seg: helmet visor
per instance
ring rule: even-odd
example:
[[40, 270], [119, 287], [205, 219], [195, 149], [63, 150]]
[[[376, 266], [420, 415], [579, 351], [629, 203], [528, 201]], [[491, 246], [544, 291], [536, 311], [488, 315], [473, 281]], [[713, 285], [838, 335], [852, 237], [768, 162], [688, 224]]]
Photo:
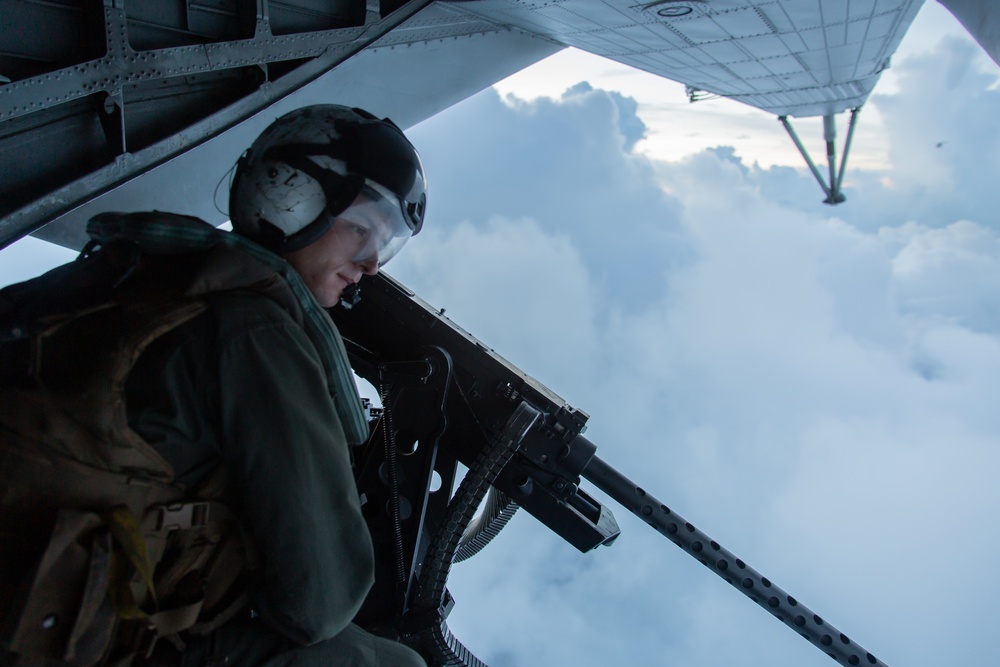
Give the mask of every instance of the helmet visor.
[[351, 233], [347, 236], [351, 243], [357, 244], [351, 261], [361, 264], [369, 263], [375, 260], [379, 267], [384, 266], [403, 246], [413, 233], [413, 229], [409, 223], [405, 204], [397, 197], [374, 182], [367, 181], [360, 193], [348, 208], [335, 217], [333, 224], [347, 227]]

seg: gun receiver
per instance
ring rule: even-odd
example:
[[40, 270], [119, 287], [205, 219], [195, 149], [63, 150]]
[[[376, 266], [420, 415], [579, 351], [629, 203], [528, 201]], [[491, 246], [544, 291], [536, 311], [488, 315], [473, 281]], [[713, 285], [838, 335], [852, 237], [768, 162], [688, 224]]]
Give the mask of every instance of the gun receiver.
[[[376, 583], [356, 622], [379, 632], [401, 636], [434, 663], [486, 667], [449, 633], [445, 621], [454, 603], [445, 586], [452, 563], [474, 553], [496, 534], [517, 507], [522, 507], [582, 552], [613, 543], [620, 531], [611, 511], [579, 487], [582, 476], [842, 665], [885, 665], [875, 657], [595, 455], [596, 446], [583, 436], [588, 416], [495, 353], [391, 277], [380, 274], [363, 282], [363, 299], [349, 311], [335, 309], [330, 312], [342, 334], [355, 372], [379, 389], [383, 405], [369, 439], [357, 458], [356, 475], [376, 551]], [[470, 470], [452, 494], [460, 463]], [[482, 517], [474, 517], [489, 490], [491, 495]]]

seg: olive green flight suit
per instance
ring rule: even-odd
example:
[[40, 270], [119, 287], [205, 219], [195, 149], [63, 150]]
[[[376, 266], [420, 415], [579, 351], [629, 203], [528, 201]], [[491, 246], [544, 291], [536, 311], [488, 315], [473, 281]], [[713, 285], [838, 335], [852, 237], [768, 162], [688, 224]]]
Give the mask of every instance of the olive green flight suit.
[[174, 466], [177, 481], [194, 486], [221, 463], [234, 493], [229, 501], [256, 545], [259, 561], [250, 602], [257, 619], [241, 618], [218, 629], [212, 659], [228, 658], [228, 665], [364, 665], [423, 666], [423, 659], [404, 645], [371, 635], [350, 623], [373, 582], [373, 551], [351, 470], [349, 448], [319, 355], [296, 316], [271, 298], [247, 289], [209, 294], [209, 310], [154, 342], [140, 357], [125, 387], [130, 425]]

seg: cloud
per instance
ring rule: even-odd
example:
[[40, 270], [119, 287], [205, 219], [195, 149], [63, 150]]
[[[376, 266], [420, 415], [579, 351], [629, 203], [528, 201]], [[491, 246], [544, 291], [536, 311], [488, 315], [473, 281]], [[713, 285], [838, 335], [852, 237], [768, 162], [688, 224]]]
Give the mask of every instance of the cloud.
[[[557, 99], [519, 100], [487, 92], [417, 128], [413, 139], [424, 151], [433, 196], [428, 227], [389, 270], [487, 344], [592, 415], [588, 435], [603, 457], [890, 664], [977, 664], [987, 656], [986, 605], [1000, 587], [975, 573], [1000, 544], [990, 511], [1000, 500], [989, 473], [998, 463], [1000, 336], [995, 308], [1000, 287], [1000, 235], [984, 214], [993, 186], [975, 175], [976, 161], [945, 161], [935, 183], [926, 183], [929, 171], [907, 167], [924, 148], [912, 146], [914, 128], [926, 128], [939, 112], [922, 101], [949, 86], [990, 106], [986, 80], [961, 68], [961, 46], [945, 43], [938, 50], [958, 58], [951, 65], [928, 58], [902, 68], [899, 93], [880, 100], [893, 144], [893, 170], [860, 174], [844, 207], [824, 208], [806, 171], [748, 165], [724, 146], [661, 164], [633, 152], [638, 107], [584, 84]], [[619, 508], [623, 535], [614, 546], [581, 556], [527, 516], [519, 516], [485, 553], [455, 569], [453, 588], [459, 601], [450, 624], [458, 637], [493, 666], [531, 664], [821, 664], [827, 659]], [[973, 143], [987, 116], [953, 127], [956, 144]], [[953, 545], [974, 533], [976, 548], [956, 550]], [[913, 644], [913, 636], [935, 637], [932, 647]], [[947, 583], [940, 589], [919, 582], [928, 578]], [[961, 206], [947, 205], [961, 191]]]
[[[477, 227], [466, 219], [449, 228], [430, 228], [393, 265], [390, 272], [408, 284], [420, 284], [420, 296], [437, 307], [444, 307], [449, 317], [469, 332], [492, 332], [487, 343], [502, 355], [523, 354], [522, 363], [530, 364], [538, 378], [569, 376], [571, 387], [591, 381], [590, 365], [578, 363], [582, 359], [593, 359], [600, 353], [594, 329], [595, 288], [573, 242], [563, 233], [545, 233], [533, 219], [512, 220], [495, 216]], [[507, 305], [499, 308], [484, 307], [490, 302]], [[462, 289], [455, 289], [455, 280], [461, 280]]]
[[[635, 103], [620, 96], [578, 85], [558, 100], [543, 98], [529, 104], [512, 97], [502, 101], [492, 89], [462, 103], [463, 113], [438, 116], [418, 126], [411, 132], [423, 158], [429, 181], [428, 224], [445, 230], [465, 220], [478, 227], [496, 216], [514, 220], [530, 218], [547, 230], [571, 236], [594, 281], [594, 288], [623, 307], [632, 307], [659, 290], [663, 271], [688, 260], [688, 249], [678, 234], [676, 202], [665, 193], [649, 161], [629, 151], [643, 125], [635, 115]], [[608, 293], [608, 285], [624, 276], [631, 289], [626, 293]], [[613, 130], [595, 132], [595, 126]]]
[[964, 219], [939, 229], [931, 229], [911, 222], [901, 227], [881, 230], [880, 237], [887, 243], [901, 246], [893, 261], [893, 272], [901, 309], [905, 312], [927, 318], [939, 317], [948, 319], [976, 331], [1000, 333], [1000, 313], [995, 306], [1000, 302], [1000, 242], [994, 229]]
[[[931, 54], [900, 63], [898, 70], [900, 90], [896, 95], [876, 95], [871, 99], [883, 116], [893, 120], [886, 123], [893, 169], [892, 178], [897, 196], [909, 198], [910, 218], [925, 224], [936, 225], [952, 221], [957, 217], [983, 223], [996, 222], [995, 206], [982, 196], [1000, 171], [1000, 137], [995, 130], [995, 119], [1000, 112], [1000, 90], [990, 87], [997, 81], [996, 72], [984, 72], [974, 66], [977, 48], [966, 40], [948, 38], [941, 41]], [[911, 113], [916, 108], [926, 109], [926, 113]]]

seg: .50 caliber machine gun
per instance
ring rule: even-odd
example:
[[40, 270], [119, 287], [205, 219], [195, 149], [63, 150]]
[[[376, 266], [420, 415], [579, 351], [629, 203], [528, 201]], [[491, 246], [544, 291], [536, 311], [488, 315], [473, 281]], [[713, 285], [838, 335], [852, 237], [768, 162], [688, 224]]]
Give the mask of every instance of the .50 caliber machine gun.
[[[613, 542], [620, 531], [611, 511], [579, 486], [583, 477], [842, 665], [885, 665], [870, 653], [595, 455], [596, 446], [582, 435], [588, 417], [502, 358], [395, 280], [381, 274], [364, 282], [364, 299], [349, 310], [336, 308], [330, 312], [343, 336], [355, 372], [378, 388], [383, 408], [372, 410], [372, 435], [356, 455], [355, 474], [376, 552], [376, 582], [356, 621], [380, 635], [399, 637], [422, 653], [430, 664], [486, 667], [448, 631], [446, 619], [454, 604], [445, 585], [452, 564], [476, 554], [497, 533], [520, 506], [582, 552]], [[469, 469], [453, 494], [460, 464]]]

